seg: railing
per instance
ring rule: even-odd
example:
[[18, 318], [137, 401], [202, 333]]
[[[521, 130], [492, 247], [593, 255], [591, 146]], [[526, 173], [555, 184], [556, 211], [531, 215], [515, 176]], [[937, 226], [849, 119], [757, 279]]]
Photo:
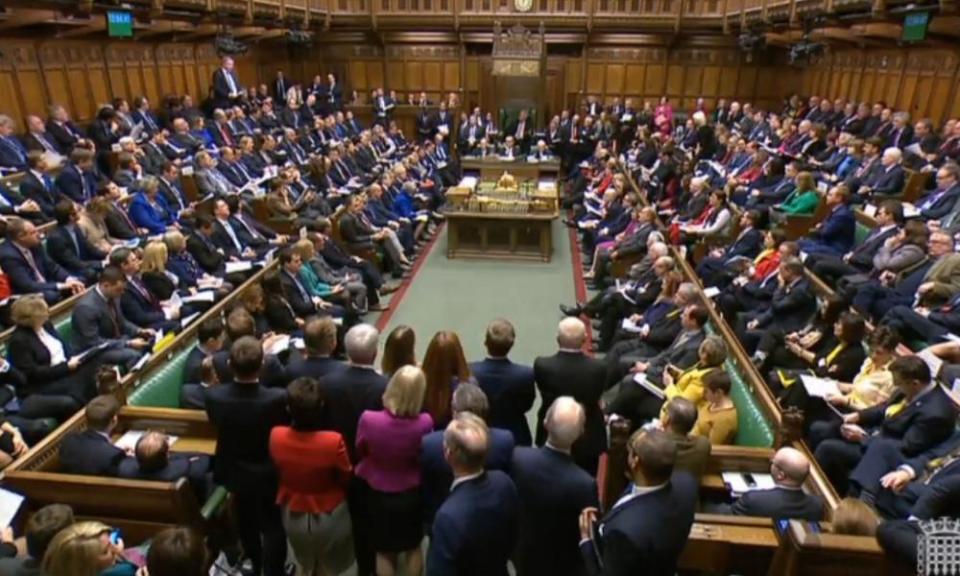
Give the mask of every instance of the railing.
[[527, 12], [519, 12], [515, 9], [513, 0], [461, 0], [461, 13], [468, 15], [504, 15], [511, 14], [515, 15], [548, 16], [586, 15], [590, 0], [533, 0], [531, 9]]

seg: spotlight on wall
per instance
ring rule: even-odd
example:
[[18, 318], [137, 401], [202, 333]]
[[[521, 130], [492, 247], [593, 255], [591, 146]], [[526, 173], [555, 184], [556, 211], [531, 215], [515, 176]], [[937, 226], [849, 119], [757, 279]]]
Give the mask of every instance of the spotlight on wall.
[[818, 42], [814, 42], [810, 40], [808, 35], [804, 35], [800, 42], [791, 46], [789, 53], [789, 64], [796, 66], [804, 66], [813, 63], [823, 55], [825, 50], [825, 44]]
[[308, 47], [312, 46], [313, 40], [313, 33], [308, 31], [289, 29], [286, 33], [286, 40], [289, 45], [295, 47]]

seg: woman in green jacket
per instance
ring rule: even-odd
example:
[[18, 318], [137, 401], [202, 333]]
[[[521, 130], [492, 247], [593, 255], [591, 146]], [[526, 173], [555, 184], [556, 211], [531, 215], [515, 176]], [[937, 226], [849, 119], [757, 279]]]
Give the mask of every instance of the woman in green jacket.
[[773, 207], [775, 210], [783, 214], [800, 215], [813, 215], [818, 207], [820, 200], [816, 187], [814, 179], [811, 173], [805, 171], [799, 173], [794, 180], [796, 184], [794, 191], [790, 193], [783, 203]]
[[315, 257], [315, 249], [313, 243], [308, 239], [304, 238], [296, 242], [293, 247], [293, 251], [300, 255], [301, 259], [304, 264], [300, 267], [299, 277], [304, 286], [311, 296], [326, 297], [342, 291], [342, 286], [338, 289], [332, 288], [329, 284], [322, 282], [312, 267], [307, 263]]

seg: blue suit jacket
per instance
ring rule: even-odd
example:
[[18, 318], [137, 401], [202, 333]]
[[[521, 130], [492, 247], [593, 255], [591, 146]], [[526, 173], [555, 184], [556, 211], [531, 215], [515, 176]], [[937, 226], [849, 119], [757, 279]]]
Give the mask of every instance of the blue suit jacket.
[[671, 576], [675, 574], [677, 561], [687, 541], [694, 517], [699, 483], [686, 472], [677, 472], [664, 488], [631, 499], [611, 509], [600, 521], [600, 542], [588, 541], [579, 546], [589, 574], [596, 576], [632, 576], [641, 573], [648, 576]]
[[547, 447], [536, 448], [518, 447], [514, 452], [511, 473], [521, 500], [520, 539], [516, 559], [519, 574], [565, 575], [574, 576], [583, 573], [584, 565], [577, 548], [580, 537], [578, 526], [579, 515], [585, 507], [598, 507], [598, 494], [596, 482], [589, 474], [574, 463], [570, 456]]
[[536, 393], [535, 388], [534, 373], [532, 367], [513, 363], [508, 358], [488, 358], [482, 361], [475, 362], [470, 365], [471, 372], [487, 396], [490, 404], [488, 422], [491, 427], [509, 430], [517, 446], [531, 446], [532, 436], [525, 414], [532, 408]]
[[19, 185], [19, 192], [24, 198], [34, 200], [38, 205], [42, 213], [52, 219], [55, 215], [55, 206], [61, 197], [58, 192], [58, 188], [52, 178], [47, 174], [43, 180], [38, 178], [33, 172], [27, 171], [24, 176]]
[[69, 274], [60, 266], [48, 257], [42, 246], [38, 246], [31, 250], [34, 262], [36, 266], [44, 276], [45, 281], [38, 280], [33, 270], [24, 256], [10, 241], [0, 243], [0, 267], [7, 274], [14, 294], [43, 293], [48, 302], [56, 300], [59, 294], [57, 283], [65, 281]]
[[808, 254], [815, 253], [825, 253], [840, 256], [850, 251], [853, 247], [855, 240], [856, 222], [853, 212], [845, 205], [841, 205], [827, 216], [811, 239], [802, 240], [800, 245], [802, 250]]
[[489, 471], [474, 479], [465, 481], [454, 488], [436, 516], [426, 567], [426, 576], [504, 576], [508, 574], [507, 563], [514, 548], [519, 502], [517, 490], [508, 476], [500, 471]]
[[729, 260], [736, 257], [743, 257], [753, 259], [758, 255], [762, 247], [763, 237], [763, 233], [759, 230], [755, 228], [751, 228], [735, 240], [724, 252], [724, 260]]
[[27, 170], [27, 151], [24, 145], [16, 137], [12, 135], [5, 138], [0, 138], [0, 167], [7, 168], [13, 168], [19, 171]]
[[[435, 431], [423, 437], [421, 445], [421, 465], [424, 520], [428, 525], [432, 522], [436, 513], [450, 493], [450, 486], [453, 481], [453, 473], [443, 455], [443, 431]], [[509, 473], [514, 449], [514, 439], [508, 431], [490, 427], [490, 448], [487, 453], [486, 470], [498, 470]]]
[[866, 182], [871, 188], [871, 194], [878, 195], [897, 195], [901, 193], [903, 189], [905, 181], [905, 174], [903, 169], [900, 165], [895, 165], [888, 170], [881, 166], [875, 174], [875, 178]]
[[77, 203], [84, 204], [90, 199], [95, 196], [97, 187], [96, 176], [91, 172], [85, 172], [81, 174], [80, 170], [72, 164], [68, 164], [60, 173], [56, 180], [56, 186], [62, 194], [68, 197]]
[[922, 198], [916, 201], [916, 205], [921, 211], [921, 217], [927, 220], [938, 220], [943, 218], [951, 212], [960, 198], [960, 185], [956, 185], [942, 192], [935, 191], [931, 192]]
[[130, 217], [138, 227], [146, 228], [150, 234], [163, 234], [168, 226], [173, 224], [175, 220], [174, 214], [170, 209], [165, 198], [159, 192], [156, 197], [155, 202], [161, 208], [159, 210], [152, 206], [146, 197], [145, 193], [139, 192], [134, 197], [130, 205], [128, 210]]

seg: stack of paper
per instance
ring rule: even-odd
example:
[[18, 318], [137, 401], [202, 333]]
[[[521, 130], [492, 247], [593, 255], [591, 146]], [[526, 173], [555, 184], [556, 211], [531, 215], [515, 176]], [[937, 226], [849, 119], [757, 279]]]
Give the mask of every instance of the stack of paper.
[[[126, 432], [118, 439], [114, 443], [115, 446], [125, 451], [133, 451], [135, 448], [137, 443], [146, 431], [142, 430], [130, 430]], [[168, 435], [168, 447], [171, 447], [178, 440], [177, 436]]]
[[807, 392], [810, 397], [818, 397], [825, 398], [829, 396], [837, 396], [841, 395], [837, 381], [826, 378], [820, 378], [812, 375], [802, 374], [800, 378]]
[[722, 472], [722, 479], [734, 495], [738, 495], [755, 490], [763, 490], [775, 488], [775, 482], [770, 474], [756, 473], [726, 472]]

